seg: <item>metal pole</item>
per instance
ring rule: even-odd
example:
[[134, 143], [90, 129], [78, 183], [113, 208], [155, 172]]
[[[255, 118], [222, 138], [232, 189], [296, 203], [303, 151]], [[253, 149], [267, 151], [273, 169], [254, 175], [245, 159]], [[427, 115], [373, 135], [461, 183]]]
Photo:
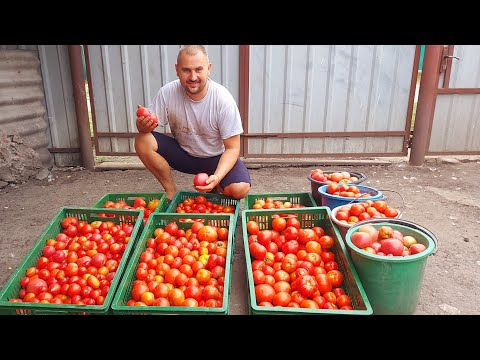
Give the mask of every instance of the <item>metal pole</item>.
[[428, 151], [436, 101], [439, 78], [439, 72], [443, 51], [443, 45], [427, 45], [425, 48], [424, 58], [418, 99], [416, 113], [409, 163], [414, 166], [419, 166], [423, 164], [425, 160], [425, 156]]
[[89, 170], [94, 170], [94, 165], [93, 148], [91, 140], [90, 128], [84, 78], [81, 57], [81, 50], [80, 45], [68, 45], [72, 83], [75, 106], [79, 136], [82, 161], [84, 167]]

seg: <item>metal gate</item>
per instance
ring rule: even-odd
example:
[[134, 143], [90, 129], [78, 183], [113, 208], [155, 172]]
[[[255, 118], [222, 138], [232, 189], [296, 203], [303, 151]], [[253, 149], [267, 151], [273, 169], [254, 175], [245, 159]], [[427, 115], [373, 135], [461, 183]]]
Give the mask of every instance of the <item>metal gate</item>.
[[249, 97], [244, 114], [248, 114], [244, 138], [244, 157], [272, 158], [287, 157], [340, 157], [403, 156], [407, 155], [420, 52], [420, 46], [410, 45], [262, 45], [255, 45], [244, 48], [250, 67], [243, 70], [251, 83], [247, 86]]
[[444, 46], [439, 63], [439, 80], [433, 119], [430, 134], [427, 155], [460, 154], [480, 154], [480, 45], [450, 45]]

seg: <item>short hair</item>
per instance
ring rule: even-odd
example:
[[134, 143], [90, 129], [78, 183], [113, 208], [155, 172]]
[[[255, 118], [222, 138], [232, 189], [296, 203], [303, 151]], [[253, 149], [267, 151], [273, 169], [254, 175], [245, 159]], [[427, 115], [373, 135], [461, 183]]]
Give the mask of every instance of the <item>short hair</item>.
[[208, 59], [208, 55], [206, 49], [203, 45], [184, 45], [180, 47], [177, 58], [177, 63], [179, 63], [180, 57], [183, 53], [184, 53], [190, 56], [196, 55], [199, 51], [203, 53], [207, 59], [207, 63], [209, 61]]

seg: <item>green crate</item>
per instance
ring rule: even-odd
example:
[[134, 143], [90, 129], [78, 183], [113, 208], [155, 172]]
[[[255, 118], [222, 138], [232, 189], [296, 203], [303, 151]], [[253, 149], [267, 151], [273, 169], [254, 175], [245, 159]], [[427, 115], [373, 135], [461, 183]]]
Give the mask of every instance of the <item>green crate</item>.
[[122, 200], [126, 202], [129, 206], [133, 206], [134, 199], [139, 197], [144, 199], [147, 203], [152, 200], [156, 199], [160, 200], [154, 212], [156, 213], [163, 212], [167, 209], [168, 205], [166, 195], [163, 191], [158, 193], [107, 193], [94, 204], [92, 208], [103, 208], [103, 204], [107, 201], [111, 201], [116, 202]]
[[[311, 193], [309, 192], [298, 192], [294, 193], [271, 193], [253, 194], [249, 194], [245, 197], [245, 201], [244, 210], [251, 210], [253, 206], [257, 200], [264, 200], [270, 198], [275, 201], [289, 202], [293, 204], [293, 205], [297, 204], [302, 205], [305, 207], [316, 207], [317, 205]], [[266, 209], [253, 209], [256, 210], [268, 210]]]
[[[221, 194], [204, 193], [193, 191], [179, 191], [172, 200], [170, 204], [165, 212], [170, 213], [176, 213], [176, 207], [186, 199], [189, 198], [195, 198], [196, 196], [203, 195], [209, 201], [215, 204], [219, 204], [223, 206], [233, 206], [235, 209], [234, 214], [234, 228], [235, 230], [240, 210], [240, 200]], [[187, 213], [183, 214], [183, 218], [203, 218], [204, 213]], [[193, 214], [197, 215], [199, 214], [202, 216], [192, 216]]]
[[180, 222], [181, 219], [185, 218], [185, 214], [159, 213], [154, 213], [151, 217], [141, 235], [137, 246], [133, 253], [123, 276], [117, 292], [112, 302], [113, 315], [163, 315], [167, 314], [188, 315], [228, 315], [230, 307], [230, 295], [232, 274], [234, 253], [234, 239], [235, 231], [233, 214], [202, 214], [206, 225], [229, 228], [229, 236], [227, 240], [227, 254], [225, 268], [223, 303], [222, 308], [215, 308], [199, 307], [195, 308], [176, 306], [165, 307], [159, 306], [128, 306], [127, 303], [130, 298], [131, 291], [140, 257], [146, 246], [147, 241], [152, 237], [154, 232], [157, 227], [164, 227], [174, 220], [180, 229], [188, 230], [191, 226], [193, 222]]
[[41, 256], [42, 250], [48, 239], [54, 238], [63, 230], [61, 223], [64, 218], [72, 216], [76, 217], [81, 221], [86, 221], [90, 223], [94, 221], [104, 221], [107, 219], [118, 225], [126, 223], [135, 225], [131, 235], [131, 239], [136, 237], [142, 223], [143, 215], [143, 210], [110, 209], [109, 212], [115, 216], [106, 218], [97, 215], [104, 213], [100, 209], [73, 207], [63, 207], [48, 225], [40, 237], [7, 282], [0, 293], [0, 314], [3, 315], [77, 315], [106, 315], [111, 312], [110, 306], [121, 277], [127, 263], [130, 253], [134, 247], [134, 241], [129, 241], [122, 257], [119, 263], [118, 268], [106, 297], [104, 304], [100, 305], [45, 304], [35, 303], [9, 302], [10, 299], [17, 297], [21, 288], [20, 281], [25, 275], [26, 270], [31, 267], [36, 265], [38, 260]]
[[[278, 315], [283, 314], [288, 315], [314, 314], [337, 315], [335, 314], [350, 315], [371, 315], [373, 311], [362, 285], [337, 228], [333, 224], [331, 218], [331, 210], [327, 207], [313, 207], [309, 208], [282, 209], [260, 210], [242, 210], [242, 224], [243, 238], [247, 272], [247, 279], [249, 295], [248, 297], [250, 314], [257, 315]], [[268, 307], [258, 306], [256, 302], [255, 289], [253, 281], [252, 263], [249, 250], [248, 235], [246, 224], [251, 220], [256, 221], [259, 225], [260, 230], [271, 228], [271, 222], [275, 215], [282, 215], [287, 216], [295, 214], [299, 218], [301, 228], [311, 228], [315, 226], [321, 226], [324, 230], [326, 234], [331, 236], [334, 240], [334, 246], [330, 249], [335, 255], [335, 260], [338, 264], [340, 270], [344, 276], [342, 287], [350, 298], [352, 303], [353, 310], [335, 310], [280, 307]]]

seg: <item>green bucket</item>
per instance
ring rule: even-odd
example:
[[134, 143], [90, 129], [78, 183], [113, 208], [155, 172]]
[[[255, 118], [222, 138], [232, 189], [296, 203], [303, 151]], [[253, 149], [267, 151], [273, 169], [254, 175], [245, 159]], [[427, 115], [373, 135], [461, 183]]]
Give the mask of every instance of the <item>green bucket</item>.
[[[436, 249], [437, 242], [435, 236], [429, 231], [411, 222], [397, 219], [376, 219], [371, 221], [367, 220], [349, 229], [345, 238], [347, 246], [350, 250], [350, 256], [362, 284], [372, 307], [374, 315], [409, 315], [415, 312], [419, 299], [427, 259]], [[408, 256], [382, 256], [369, 253], [355, 246], [351, 241], [351, 235], [364, 224], [370, 224], [377, 229], [385, 225], [399, 231], [405, 236], [412, 236], [420, 243], [424, 244], [427, 248], [423, 252]]]

